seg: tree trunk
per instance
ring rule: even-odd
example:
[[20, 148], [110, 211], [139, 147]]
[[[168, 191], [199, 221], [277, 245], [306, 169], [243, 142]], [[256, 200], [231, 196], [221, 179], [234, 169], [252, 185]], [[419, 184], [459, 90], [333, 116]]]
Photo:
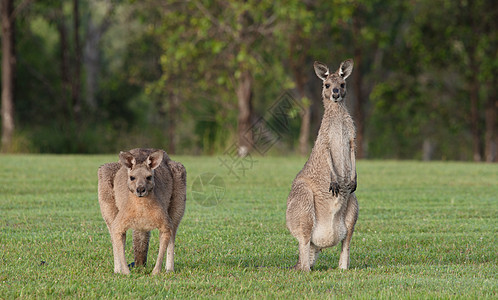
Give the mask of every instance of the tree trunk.
[[98, 91], [98, 79], [100, 71], [100, 53], [99, 45], [103, 35], [108, 29], [111, 23], [110, 21], [110, 17], [115, 7], [111, 4], [103, 20], [100, 25], [96, 25], [91, 15], [88, 21], [88, 25], [83, 54], [83, 61], [86, 75], [85, 94], [85, 102], [88, 107], [93, 110], [96, 110], [98, 106], [96, 98], [96, 95]]
[[80, 25], [79, 18], [79, 0], [73, 0], [73, 34], [75, 54], [74, 65], [74, 73], [72, 77], [71, 91], [72, 107], [74, 114], [75, 119], [78, 124], [80, 119], [81, 105], [81, 100], [80, 91], [81, 79], [82, 49], [80, 44], [79, 25]]
[[482, 160], [482, 147], [479, 112], [479, 93], [480, 85], [478, 76], [480, 71], [479, 61], [477, 57], [477, 49], [478, 37], [481, 33], [477, 23], [479, 23], [474, 16], [475, 10], [473, 5], [469, 7], [458, 1], [460, 10], [464, 20], [469, 24], [472, 31], [471, 35], [464, 45], [468, 59], [468, 66], [469, 72], [467, 76], [468, 88], [470, 103], [470, 121], [473, 145], [472, 144], [473, 160], [477, 162]]
[[[303, 111], [301, 113], [301, 124], [299, 136], [299, 154], [302, 156], [308, 156], [309, 152], [310, 145], [309, 144], [310, 137], [311, 117], [311, 103], [309, 103], [309, 100], [307, 101], [305, 90], [305, 75], [296, 74], [296, 85], [300, 99], [300, 101], [303, 107]], [[300, 79], [297, 78], [300, 77]]]
[[489, 93], [486, 105], [485, 114], [485, 122], [486, 126], [485, 139], [485, 154], [486, 162], [493, 162], [498, 160], [498, 147], [497, 142], [498, 137], [496, 133], [496, 129], [497, 125], [496, 119], [498, 110], [498, 98], [496, 94], [497, 89], [496, 86], [497, 82], [495, 85], [490, 85], [489, 89]]
[[307, 156], [309, 152], [309, 147], [311, 120], [311, 104], [306, 99], [306, 94], [305, 90], [308, 79], [307, 73], [304, 69], [306, 65], [307, 51], [306, 45], [309, 45], [310, 41], [303, 34], [301, 28], [297, 27], [294, 31], [291, 37], [289, 46], [290, 52], [289, 59], [291, 68], [294, 74], [294, 78], [300, 102], [301, 102], [303, 109], [300, 114], [301, 116], [301, 124], [298, 142], [298, 151], [301, 156]]
[[238, 134], [238, 155], [243, 156], [247, 155], [250, 151], [252, 147], [253, 143], [253, 134], [250, 128], [251, 124], [252, 108], [251, 100], [252, 96], [252, 75], [247, 69], [241, 72], [236, 89], [236, 93], [238, 101], [238, 126], [237, 130]]
[[479, 112], [478, 108], [479, 104], [479, 84], [477, 75], [479, 70], [474, 59], [473, 52], [470, 56], [471, 59], [470, 64], [470, 68], [472, 69], [470, 77], [470, 85], [469, 92], [471, 108], [471, 128], [473, 144], [473, 160], [477, 162], [482, 160], [481, 135], [479, 124]]
[[357, 14], [353, 20], [354, 59], [355, 71], [353, 71], [353, 77], [354, 103], [353, 108], [354, 106], [353, 116], [356, 127], [356, 158], [363, 158], [364, 156], [363, 146], [364, 142], [364, 109], [363, 105], [362, 82], [363, 79], [361, 69], [363, 55], [361, 41], [359, 40], [361, 28], [360, 8], [357, 8]]
[[64, 20], [62, 1], [59, 10], [59, 18], [56, 22], [60, 40], [60, 58], [61, 62], [60, 67], [62, 87], [62, 99], [60, 99], [61, 103], [61, 107], [65, 109], [66, 113], [64, 114], [66, 118], [72, 115], [72, 110], [68, 98], [71, 88], [71, 78], [69, 68], [70, 68], [69, 55], [69, 49], [67, 35], [67, 29]]
[[98, 77], [100, 66], [100, 52], [98, 48], [99, 43], [101, 38], [101, 33], [98, 26], [96, 26], [91, 16], [88, 21], [87, 37], [86, 38], [83, 54], [83, 60], [86, 73], [85, 95], [85, 99], [86, 105], [93, 110], [97, 110], [97, 104], [96, 97], [98, 82]]
[[72, 40], [74, 44], [74, 58], [71, 54], [68, 36], [68, 31], [65, 22], [62, 1], [59, 10], [59, 18], [57, 22], [60, 40], [61, 64], [61, 70], [63, 97], [61, 100], [66, 108], [66, 115], [70, 122], [76, 121], [77, 124], [80, 120], [81, 104], [81, 91], [80, 93], [81, 79], [82, 49], [80, 44], [79, 31], [79, 4], [78, 0], [73, 0], [73, 33]]
[[[304, 107], [301, 116], [302, 117], [299, 138], [299, 154], [302, 156], [307, 156], [309, 153], [310, 125], [311, 127], [311, 107], [310, 103], [304, 103], [303, 106]], [[301, 97], [302, 100], [305, 97]]]
[[301, 124], [298, 142], [299, 142], [299, 154], [302, 156], [307, 156], [309, 152], [310, 145], [309, 144], [310, 137], [311, 117], [311, 104], [308, 99], [307, 101], [305, 89], [307, 78], [305, 72], [301, 69], [304, 64], [304, 57], [297, 60], [301, 63], [295, 64], [291, 64], [294, 71], [296, 86], [301, 104], [302, 104], [303, 110], [301, 113]]
[[359, 68], [361, 66], [362, 58], [362, 53], [360, 48], [356, 48], [355, 51], [354, 59], [356, 70], [353, 74], [353, 87], [355, 96], [354, 101], [354, 122], [356, 126], [356, 158], [363, 158], [364, 156], [363, 146], [364, 140], [364, 118], [362, 86], [362, 74]]
[[428, 161], [432, 160], [434, 151], [434, 144], [429, 138], [425, 138], [423, 142], [422, 149], [422, 157], [423, 161]]
[[15, 47], [15, 19], [13, 15], [13, 0], [2, 0], [1, 5], [2, 41], [2, 105], [1, 109], [2, 125], [2, 152], [7, 152], [11, 150], [12, 144], [12, 138], [14, 130], [14, 97], [15, 75], [16, 64]]
[[172, 93], [169, 100], [169, 104], [168, 127], [167, 134], [169, 142], [168, 153], [173, 154], [177, 153], [176, 152], [177, 138], [176, 131], [178, 120], [178, 115], [179, 97], [176, 93]]

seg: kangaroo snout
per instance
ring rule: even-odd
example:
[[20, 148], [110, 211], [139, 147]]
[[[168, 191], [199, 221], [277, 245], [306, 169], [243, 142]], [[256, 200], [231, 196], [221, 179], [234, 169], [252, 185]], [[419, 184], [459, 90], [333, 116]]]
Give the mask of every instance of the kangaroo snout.
[[138, 187], [137, 187], [136, 191], [136, 195], [139, 197], [143, 197], [147, 195], [147, 192], [145, 186], [140, 186]]

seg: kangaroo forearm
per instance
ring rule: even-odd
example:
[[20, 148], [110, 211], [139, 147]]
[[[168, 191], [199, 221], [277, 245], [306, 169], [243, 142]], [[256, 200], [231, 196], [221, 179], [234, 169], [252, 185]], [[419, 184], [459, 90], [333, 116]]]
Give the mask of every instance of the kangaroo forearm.
[[355, 143], [353, 139], [351, 142], [350, 152], [351, 168], [351, 181], [356, 180], [356, 164], [355, 147]]

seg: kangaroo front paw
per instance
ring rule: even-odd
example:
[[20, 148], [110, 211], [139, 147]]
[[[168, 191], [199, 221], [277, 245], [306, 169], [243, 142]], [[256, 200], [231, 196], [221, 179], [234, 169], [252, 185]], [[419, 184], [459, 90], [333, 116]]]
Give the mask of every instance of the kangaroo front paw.
[[339, 192], [339, 184], [336, 182], [332, 182], [330, 183], [329, 192], [332, 192], [333, 197], [334, 196], [338, 196]]

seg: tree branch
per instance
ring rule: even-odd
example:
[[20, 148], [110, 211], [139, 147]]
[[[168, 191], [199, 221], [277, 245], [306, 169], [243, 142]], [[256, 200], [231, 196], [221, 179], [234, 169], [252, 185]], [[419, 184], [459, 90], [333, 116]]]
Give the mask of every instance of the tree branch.
[[236, 33], [228, 26], [220, 22], [211, 14], [207, 8], [198, 1], [194, 1], [194, 2], [197, 7], [212, 23], [223, 31], [229, 34], [233, 37], [236, 38]]
[[34, 1], [32, 0], [25, 0], [19, 4], [14, 10], [10, 17], [10, 21], [12, 22], [22, 10], [32, 2]]

